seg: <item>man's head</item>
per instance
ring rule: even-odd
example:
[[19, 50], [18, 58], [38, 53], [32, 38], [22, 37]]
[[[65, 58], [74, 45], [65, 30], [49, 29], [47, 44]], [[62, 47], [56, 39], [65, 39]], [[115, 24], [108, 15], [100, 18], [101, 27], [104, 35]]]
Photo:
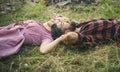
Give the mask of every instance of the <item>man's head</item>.
[[69, 18], [61, 16], [59, 16], [55, 18], [50, 21], [49, 20], [49, 24], [51, 24], [51, 32], [53, 39], [55, 39], [62, 35], [62, 34], [73, 31], [76, 29], [76, 23], [70, 20]]

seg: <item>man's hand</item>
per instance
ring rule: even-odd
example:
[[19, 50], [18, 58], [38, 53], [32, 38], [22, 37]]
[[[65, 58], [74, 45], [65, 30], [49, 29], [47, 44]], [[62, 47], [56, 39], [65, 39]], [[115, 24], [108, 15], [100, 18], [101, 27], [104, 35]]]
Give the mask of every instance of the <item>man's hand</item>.
[[67, 45], [70, 44], [75, 44], [73, 43], [77, 42], [78, 38], [78, 34], [74, 32], [70, 32], [61, 36], [62, 38], [62, 42]]

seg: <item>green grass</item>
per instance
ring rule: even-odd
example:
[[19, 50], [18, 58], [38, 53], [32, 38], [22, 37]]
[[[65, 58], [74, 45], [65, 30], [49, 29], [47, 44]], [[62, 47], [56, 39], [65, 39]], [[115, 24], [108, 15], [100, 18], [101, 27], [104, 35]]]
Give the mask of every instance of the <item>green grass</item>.
[[[99, 45], [94, 48], [88, 48], [90, 49], [71, 46], [68, 47], [63, 45], [59, 45], [55, 50], [50, 53], [44, 55], [39, 52], [39, 46], [22, 46], [20, 52], [15, 55], [13, 55], [11, 56], [0, 60], [0, 72], [119, 72], [120, 70], [120, 44], [115, 43], [111, 42], [110, 44]], [[54, 6], [46, 7], [42, 4], [36, 4], [28, 3], [21, 7], [21, 9], [20, 9], [15, 12], [6, 14], [2, 14], [0, 17], [0, 26], [8, 25], [9, 24], [15, 22], [17, 22], [29, 19], [33, 19], [43, 23], [44, 22], [55, 16], [59, 14], [66, 16], [74, 20], [82, 22], [82, 21], [89, 20], [95, 18], [102, 18], [100, 17], [109, 18], [114, 18], [119, 19], [120, 17], [120, 4], [119, 6], [120, 1], [118, 0], [98, 0], [100, 1], [98, 5], [99, 6], [94, 5], [90, 5], [86, 6], [84, 5], [78, 8], [71, 9], [69, 8], [63, 8], [65, 9], [59, 8], [55, 8]]]

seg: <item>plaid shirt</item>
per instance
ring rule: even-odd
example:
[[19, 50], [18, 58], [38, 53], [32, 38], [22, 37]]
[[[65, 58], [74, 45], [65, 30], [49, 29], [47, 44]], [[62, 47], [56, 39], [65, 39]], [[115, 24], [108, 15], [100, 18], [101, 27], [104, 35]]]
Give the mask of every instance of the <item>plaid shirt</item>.
[[120, 21], [113, 19], [106, 19], [100, 18], [102, 19], [96, 19], [88, 21], [78, 24], [78, 27], [81, 27], [80, 32], [78, 34], [79, 38], [78, 42], [81, 43], [88, 42], [93, 43], [97, 43], [104, 42], [111, 39], [114, 40], [116, 39], [116, 35], [119, 34], [117, 32], [119, 28], [120, 24]]

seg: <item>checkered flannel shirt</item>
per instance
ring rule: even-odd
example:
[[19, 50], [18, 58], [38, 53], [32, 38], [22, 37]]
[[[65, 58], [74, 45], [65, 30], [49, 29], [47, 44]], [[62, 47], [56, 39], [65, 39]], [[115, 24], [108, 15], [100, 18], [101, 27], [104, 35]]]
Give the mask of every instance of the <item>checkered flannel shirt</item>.
[[120, 21], [119, 21], [115, 19], [107, 19], [102, 18], [98, 19], [95, 19], [81, 23], [78, 24], [78, 27], [81, 27], [80, 32], [78, 34], [79, 37], [78, 42], [81, 43], [87, 42], [94, 43], [99, 43], [104, 42], [108, 40], [115, 40], [118, 36], [118, 30], [120, 30]]

